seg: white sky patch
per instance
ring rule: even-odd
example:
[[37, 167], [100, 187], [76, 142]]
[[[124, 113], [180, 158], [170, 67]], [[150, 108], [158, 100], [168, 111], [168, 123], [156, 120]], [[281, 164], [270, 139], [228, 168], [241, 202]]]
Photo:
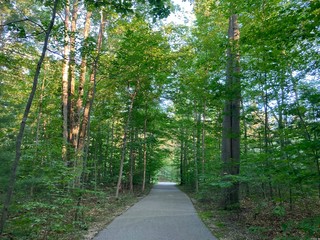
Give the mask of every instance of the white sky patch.
[[188, 1], [178, 0], [171, 0], [176, 8], [176, 10], [171, 12], [167, 19], [163, 21], [166, 24], [182, 25], [191, 26], [195, 20], [195, 16], [193, 12], [193, 4]]

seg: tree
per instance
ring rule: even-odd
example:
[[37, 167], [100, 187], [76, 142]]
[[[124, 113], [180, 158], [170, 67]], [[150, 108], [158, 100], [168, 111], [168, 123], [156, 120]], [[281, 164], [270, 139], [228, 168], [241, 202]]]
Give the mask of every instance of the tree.
[[30, 110], [36, 90], [40, 72], [41, 70], [42, 64], [44, 60], [47, 49], [48, 44], [51, 31], [53, 27], [56, 15], [57, 7], [60, 0], [55, 0], [54, 3], [51, 20], [45, 35], [44, 43], [40, 59], [39, 59], [34, 77], [32, 89], [27, 102], [22, 121], [21, 122], [19, 131], [16, 142], [16, 154], [15, 159], [13, 163], [12, 169], [11, 176], [7, 192], [7, 196], [4, 203], [1, 220], [0, 225], [0, 235], [3, 232], [8, 213], [12, 195], [16, 179], [16, 175], [19, 162], [21, 155], [21, 148], [24, 132], [24, 131]]
[[224, 189], [223, 206], [226, 208], [239, 205], [239, 182], [235, 179], [231, 179], [238, 175], [240, 171], [240, 100], [241, 96], [240, 85], [240, 66], [239, 43], [240, 34], [237, 14], [232, 14], [229, 20], [229, 28], [228, 33], [229, 43], [227, 53], [226, 89], [226, 97], [223, 115], [222, 138], [222, 148], [221, 157], [224, 165], [223, 170], [224, 178], [229, 181], [230, 186]]

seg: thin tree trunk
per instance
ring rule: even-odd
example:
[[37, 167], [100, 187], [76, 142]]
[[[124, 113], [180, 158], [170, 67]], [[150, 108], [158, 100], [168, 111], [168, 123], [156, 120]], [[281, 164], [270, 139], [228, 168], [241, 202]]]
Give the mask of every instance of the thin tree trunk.
[[[269, 148], [269, 136], [268, 131], [269, 127], [268, 108], [268, 93], [266, 80], [267, 78], [268, 77], [264, 76], [265, 82], [265, 87], [266, 89], [264, 93], [264, 149], [266, 156], [266, 164], [268, 168], [270, 168], [270, 164], [269, 155], [270, 157]], [[272, 199], [273, 197], [273, 186], [272, 188], [271, 177], [269, 173], [268, 176], [268, 181], [270, 198]]]
[[[248, 128], [246, 118], [244, 117], [243, 120], [244, 137], [244, 157], [247, 158], [248, 156]], [[249, 184], [247, 181], [245, 184], [246, 191], [245, 191], [247, 196], [251, 195], [250, 194], [250, 191]], [[241, 101], [242, 111], [243, 117], [244, 115], [245, 116], [244, 106], [243, 105], [243, 101]]]
[[133, 193], [133, 183], [134, 167], [134, 134], [135, 136], [134, 131], [134, 130], [135, 129], [131, 128], [130, 145], [130, 171], [129, 176], [130, 180], [129, 178], [130, 189], [130, 193]]
[[[235, 14], [230, 17], [228, 34], [229, 40], [229, 47], [227, 53], [227, 76], [226, 80], [227, 98], [225, 102], [223, 121], [222, 142], [222, 152], [221, 156], [224, 164], [223, 169], [223, 175], [238, 175], [240, 168], [240, 100], [241, 96], [240, 83], [240, 66], [239, 41], [240, 33], [236, 15]], [[223, 197], [224, 196], [222, 204], [224, 208], [235, 207], [239, 207], [239, 182], [234, 182], [228, 177], [224, 180], [231, 181], [232, 186], [224, 189]]]
[[110, 175], [112, 178], [114, 175], [113, 167], [113, 163], [114, 147], [114, 128], [115, 120], [112, 118], [111, 136], [111, 145], [110, 154], [110, 158], [109, 162], [110, 161], [109, 165]]
[[180, 148], [180, 185], [185, 185], [186, 181], [185, 180], [185, 168], [186, 168], [184, 160], [184, 129], [182, 125], [181, 129], [181, 133]]
[[118, 198], [120, 189], [121, 187], [122, 180], [123, 168], [126, 152], [127, 140], [127, 134], [131, 119], [131, 116], [134, 102], [137, 92], [137, 90], [132, 94], [131, 99], [131, 103], [129, 107], [128, 115], [124, 128], [124, 133], [122, 141], [122, 147], [120, 163], [118, 180], [116, 189], [116, 193], [115, 197]]
[[[144, 137], [143, 152], [143, 177], [142, 188], [142, 192], [146, 191], [145, 190], [146, 180], [146, 175], [147, 159], [147, 133], [146, 135], [147, 129], [147, 116], [145, 116], [144, 123], [144, 134], [143, 132]], [[147, 113], [147, 107], [146, 109], [146, 115]]]
[[197, 193], [199, 190], [198, 171], [198, 140], [197, 136], [198, 128], [198, 115], [195, 109], [194, 123], [193, 134], [193, 149], [194, 171], [194, 176], [195, 192]]
[[9, 183], [6, 197], [4, 202], [3, 207], [2, 215], [0, 225], [0, 235], [2, 234], [4, 229], [7, 218], [15, 183], [16, 181], [16, 175], [19, 162], [21, 155], [21, 147], [25, 129], [26, 123], [30, 110], [34, 97], [37, 87], [40, 72], [42, 64], [44, 60], [47, 49], [50, 34], [53, 27], [56, 15], [56, 12], [59, 0], [55, 0], [50, 23], [46, 32], [44, 43], [41, 56], [38, 62], [33, 81], [32, 89], [28, 99], [27, 103], [20, 126], [19, 132], [17, 136], [16, 145], [16, 153], [12, 168], [11, 175]]
[[111, 130], [109, 125], [108, 123], [108, 127], [106, 140], [106, 144], [105, 159], [103, 165], [103, 179], [106, 179], [107, 175], [107, 164], [109, 159], [110, 145], [109, 147], [110, 143], [110, 134]]
[[62, 157], [65, 162], [65, 164], [67, 164], [68, 158], [68, 141], [69, 137], [68, 120], [69, 115], [68, 114], [68, 108], [69, 108], [68, 104], [69, 94], [68, 95], [69, 89], [69, 79], [68, 81], [69, 74], [70, 48], [69, 25], [70, 21], [69, 19], [70, 11], [69, 7], [70, 3], [69, 0], [66, 0], [65, 7], [64, 30], [64, 46], [63, 57], [62, 80], [62, 101], [63, 123], [63, 140], [62, 153]]
[[188, 128], [186, 128], [185, 131], [185, 135], [184, 135], [185, 137], [184, 142], [183, 161], [185, 168], [185, 180], [188, 185], [190, 182], [188, 167], [188, 141], [187, 137], [189, 133], [188, 132]]
[[[201, 142], [202, 148], [202, 152], [201, 156], [202, 160], [201, 163], [202, 161], [202, 175], [206, 174], [205, 173], [205, 150], [206, 152], [205, 137], [206, 132], [205, 128], [206, 116], [206, 98], [204, 101], [203, 112], [202, 129], [202, 137]], [[203, 177], [204, 179], [204, 176]]]
[[[45, 73], [46, 69], [46, 64], [44, 64], [44, 76], [42, 82], [40, 94], [39, 105], [37, 117], [37, 121], [36, 134], [35, 140], [36, 150], [35, 155], [33, 159], [33, 164], [35, 164], [38, 159], [39, 143], [40, 134], [40, 130], [42, 114], [43, 102], [43, 98], [45, 87], [45, 83], [46, 77]], [[32, 181], [30, 191], [30, 196], [33, 197], [34, 191], [34, 185], [35, 187], [34, 181]], [[34, 172], [36, 170], [33, 170], [33, 174]]]

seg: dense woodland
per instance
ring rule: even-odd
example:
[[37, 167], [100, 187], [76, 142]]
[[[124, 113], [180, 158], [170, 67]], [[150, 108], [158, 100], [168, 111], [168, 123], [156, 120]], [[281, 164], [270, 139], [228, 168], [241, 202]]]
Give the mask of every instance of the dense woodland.
[[[177, 11], [178, 6], [166, 0], [113, 1], [79, 0], [21, 0], [17, 1], [5, 0], [0, 2], [0, 195], [2, 214], [0, 236], [10, 239], [59, 239], [63, 239], [63, 234], [69, 231], [86, 230], [89, 219], [84, 199], [104, 193], [117, 199], [136, 191], [145, 192], [148, 185], [160, 180], [176, 181], [196, 193], [199, 199], [238, 214], [250, 205], [254, 220], [265, 219], [262, 227], [258, 220], [247, 227], [264, 239], [306, 239], [320, 237], [320, 66], [320, 2], [315, 0], [220, 0], [194, 0], [195, 21], [190, 25], [179, 25], [166, 22], [165, 18], [172, 12]], [[265, 225], [281, 222], [277, 235], [268, 235]]]

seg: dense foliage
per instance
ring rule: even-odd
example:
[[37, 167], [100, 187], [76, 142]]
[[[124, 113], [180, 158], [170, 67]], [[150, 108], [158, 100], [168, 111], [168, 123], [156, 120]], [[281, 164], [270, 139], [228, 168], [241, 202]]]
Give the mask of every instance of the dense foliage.
[[[194, 4], [195, 23], [190, 27], [169, 24], [159, 19], [168, 16], [171, 4], [166, 1], [59, 1], [58, 12], [40, 74], [37, 90], [26, 125], [16, 183], [9, 182], [15, 149], [15, 143], [23, 113], [31, 88], [52, 11], [51, 1], [6, 1], [0, 5], [0, 101], [2, 110], [0, 114], [0, 203], [5, 199], [8, 186], [14, 184], [14, 196], [9, 209], [9, 216], [3, 236], [21, 239], [52, 239], [59, 234], [87, 228], [85, 201], [87, 195], [113, 191], [118, 198], [125, 191], [144, 190], [146, 185], [157, 180], [175, 180], [197, 192], [201, 198], [221, 205], [224, 190], [239, 184], [240, 202], [235, 207], [245, 207], [248, 201], [255, 206], [255, 218], [262, 217], [264, 206], [270, 205], [273, 217], [283, 219], [293, 211], [311, 203], [319, 207], [320, 189], [320, 100], [319, 63], [320, 2], [311, 0], [291, 1], [272, 0], [268, 1], [217, 1], [197, 0]], [[235, 76], [240, 79], [241, 98], [240, 136], [230, 136], [240, 140], [240, 174], [226, 174], [221, 157], [224, 105], [234, 94], [226, 85], [227, 79], [228, 51], [230, 44], [228, 37], [228, 18], [237, 13], [240, 30], [240, 72]], [[283, 237], [292, 234], [298, 237], [319, 237], [319, 217], [307, 209], [308, 214], [283, 224]], [[258, 225], [251, 228], [259, 231]]]

